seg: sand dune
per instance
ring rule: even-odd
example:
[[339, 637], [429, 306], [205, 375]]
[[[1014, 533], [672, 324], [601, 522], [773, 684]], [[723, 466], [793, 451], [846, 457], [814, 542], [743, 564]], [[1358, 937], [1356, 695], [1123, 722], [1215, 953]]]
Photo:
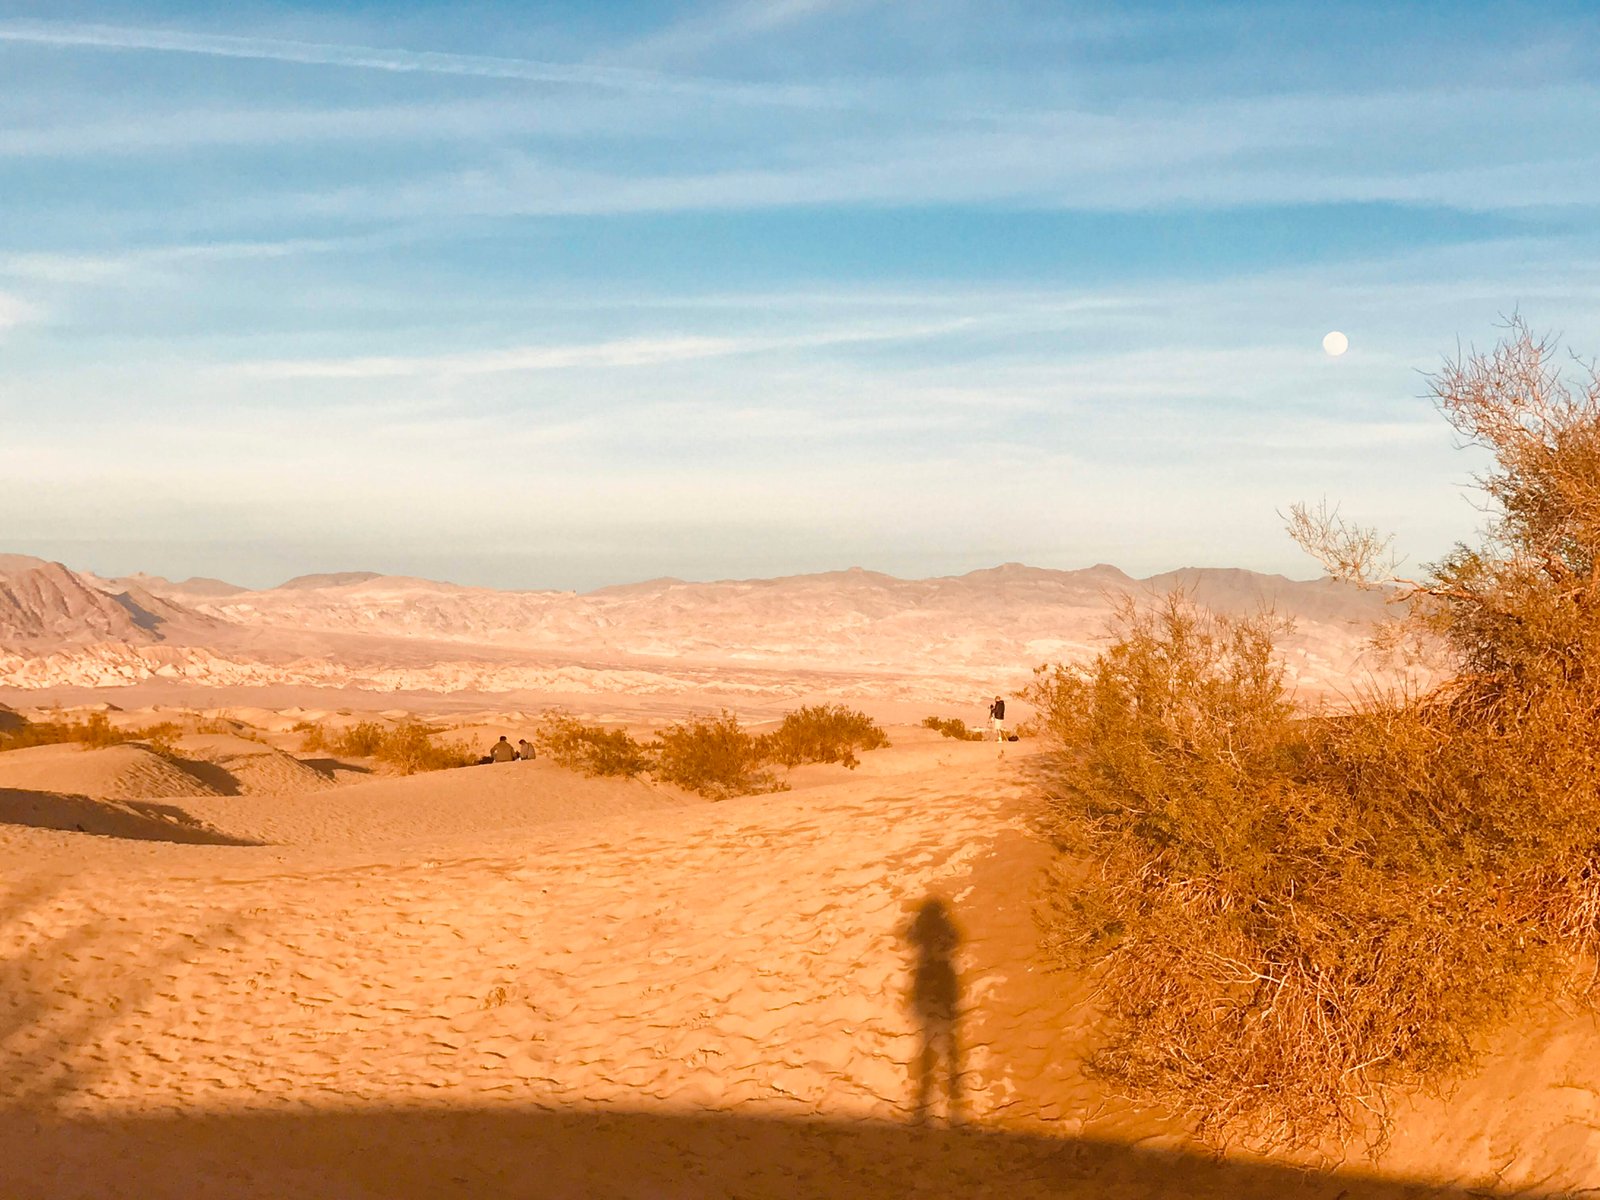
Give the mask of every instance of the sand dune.
[[174, 744], [186, 772], [207, 782], [211, 790], [222, 795], [305, 795], [332, 786], [334, 781], [330, 775], [281, 750], [260, 742], [229, 734], [198, 734], [181, 737]]
[[[866, 755], [859, 771], [814, 766], [793, 773], [794, 791], [711, 804], [642, 782], [582, 779], [543, 762], [486, 766], [295, 792], [181, 796], [158, 804], [13, 789], [0, 793], [0, 1156], [7, 1198], [216, 1196], [294, 1198], [481, 1196], [930, 1197], [1384, 1197], [1572, 1189], [1600, 1185], [1600, 1033], [1558, 1013], [1515, 1029], [1448, 1104], [1419, 1097], [1402, 1113], [1380, 1172], [1441, 1188], [1410, 1192], [1353, 1167], [1331, 1178], [1306, 1178], [1239, 1152], [1220, 1164], [1175, 1121], [1117, 1100], [1085, 1067], [1099, 1029], [1087, 982], [1056, 977], [1041, 956], [1030, 896], [1048, 849], [1030, 833], [1029, 744], [957, 743], [919, 729], [893, 728], [893, 748]], [[185, 737], [186, 753], [271, 758], [265, 747], [225, 734]], [[43, 748], [106, 779], [132, 757]], [[950, 1018], [935, 1016], [923, 980], [949, 978]], [[0, 771], [44, 770], [50, 755], [0, 753]], [[99, 820], [92, 837], [37, 814]]]
[[[78, 794], [0, 787], [0, 833], [19, 827], [60, 831], [141, 842], [166, 842], [182, 844], [229, 845], [255, 844], [252, 839], [232, 837], [195, 818], [185, 806], [133, 800], [114, 800]], [[73, 847], [82, 854], [83, 848], [74, 841]]]
[[74, 792], [106, 799], [145, 799], [199, 795], [214, 792], [211, 785], [178, 764], [140, 745], [128, 744], [90, 750], [75, 744], [32, 747], [0, 754], [0, 786], [27, 789]]
[[404, 777], [378, 777], [342, 786], [331, 792], [190, 798], [183, 803], [186, 813], [234, 836], [299, 847], [374, 847], [397, 843], [424, 845], [465, 842], [492, 848], [502, 840], [548, 824], [614, 818], [706, 803], [674, 789], [641, 781], [590, 779], [543, 762], [477, 766]]

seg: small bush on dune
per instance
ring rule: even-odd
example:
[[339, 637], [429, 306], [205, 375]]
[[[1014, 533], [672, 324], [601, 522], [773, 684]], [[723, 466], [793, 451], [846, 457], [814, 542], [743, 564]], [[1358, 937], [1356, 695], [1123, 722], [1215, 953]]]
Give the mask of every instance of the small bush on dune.
[[367, 757], [378, 757], [390, 735], [390, 728], [380, 722], [362, 721], [332, 735], [328, 740], [328, 748], [337, 754]]
[[169, 757], [174, 754], [174, 740], [183, 732], [175, 723], [165, 722], [142, 728], [117, 729], [104, 713], [93, 713], [81, 721], [55, 721], [27, 722], [6, 734], [0, 735], [0, 751], [45, 745], [77, 743], [89, 748], [104, 748], [132, 742], [147, 742], [152, 750]]
[[767, 759], [758, 739], [742, 729], [734, 715], [724, 710], [717, 718], [695, 716], [661, 730], [653, 746], [656, 777], [712, 799], [787, 790], [765, 765]]
[[766, 759], [790, 767], [806, 763], [841, 763], [852, 770], [860, 763], [855, 752], [888, 747], [889, 741], [883, 729], [863, 713], [837, 705], [808, 706], [787, 714], [778, 729], [757, 738], [757, 752]]
[[461, 741], [436, 741], [441, 731], [415, 720], [405, 720], [391, 727], [380, 722], [360, 722], [342, 731], [329, 731], [320, 725], [308, 722], [297, 722], [291, 731], [302, 733], [301, 748], [303, 752], [321, 751], [337, 755], [373, 758], [407, 775], [420, 772], [455, 768], [475, 763], [478, 755]]
[[984, 741], [984, 734], [980, 731], [969, 729], [962, 720], [954, 718], [942, 718], [930, 715], [921, 722], [922, 727], [939, 732], [943, 737], [967, 741]]
[[840, 762], [852, 767], [858, 763], [855, 752], [889, 745], [884, 731], [865, 715], [839, 706], [814, 706], [788, 714], [777, 730], [756, 737], [743, 728], [732, 713], [725, 711], [716, 717], [695, 716], [667, 727], [648, 743], [640, 743], [622, 729], [585, 724], [563, 713], [547, 714], [533, 738], [539, 752], [556, 764], [594, 776], [632, 776], [645, 773], [712, 799], [787, 790], [769, 768], [775, 762], [789, 767], [808, 762]]
[[435, 741], [439, 731], [414, 720], [407, 720], [386, 731], [372, 756], [406, 774], [455, 768], [477, 763], [478, 756], [470, 747], [459, 741]]
[[298, 721], [291, 728], [291, 732], [302, 734], [300, 746], [303, 752], [316, 752], [328, 749], [327, 733], [321, 725], [313, 722], [305, 721]]
[[625, 729], [587, 725], [565, 714], [553, 713], [546, 715], [532, 738], [538, 752], [558, 765], [591, 776], [614, 776], [631, 777], [651, 770], [654, 764], [646, 748], [630, 736]]
[[136, 731], [123, 731], [116, 728], [103, 713], [92, 713], [78, 729], [76, 740], [91, 748], [102, 748], [122, 744], [138, 736]]
[[143, 742], [154, 752], [166, 758], [180, 758], [175, 741], [184, 734], [182, 728], [175, 722], [162, 722], [157, 724], [128, 732], [133, 740]]
[[[0, 749], [9, 750], [36, 746], [71, 743], [94, 744], [89, 739], [93, 736], [99, 744], [109, 744], [99, 740], [104, 736], [97, 731], [92, 734], [84, 722], [30, 721], [5, 734], [0, 736]], [[102, 715], [99, 721], [106, 721]]]

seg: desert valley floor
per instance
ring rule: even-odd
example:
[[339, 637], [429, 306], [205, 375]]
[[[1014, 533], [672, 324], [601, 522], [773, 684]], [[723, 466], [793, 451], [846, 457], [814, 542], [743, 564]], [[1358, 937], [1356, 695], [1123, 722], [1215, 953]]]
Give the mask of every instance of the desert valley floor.
[[[1600, 1033], [1586, 1014], [1531, 1014], [1450, 1095], [1403, 1101], [1387, 1151], [1375, 1162], [1355, 1155], [1333, 1174], [1199, 1144], [1181, 1122], [1118, 1100], [1084, 1068], [1099, 1026], [1088, 986], [1051, 971], [1039, 951], [1034, 890], [1049, 853], [1033, 830], [1039, 743], [961, 743], [903, 724], [855, 770], [815, 765], [790, 772], [790, 791], [713, 803], [651, 782], [588, 779], [539, 760], [387, 778], [364, 764], [299, 751], [293, 711], [115, 712], [130, 725], [174, 718], [191, 729], [167, 758], [135, 745], [34, 747], [0, 754], [0, 1191], [9, 1198], [345, 1197], [1308, 1196], [1574, 1194], [1600, 1185]], [[459, 735], [483, 746], [527, 717], [478, 711], [449, 718]], [[932, 1018], [918, 991], [943, 978], [954, 991], [955, 1022]]]

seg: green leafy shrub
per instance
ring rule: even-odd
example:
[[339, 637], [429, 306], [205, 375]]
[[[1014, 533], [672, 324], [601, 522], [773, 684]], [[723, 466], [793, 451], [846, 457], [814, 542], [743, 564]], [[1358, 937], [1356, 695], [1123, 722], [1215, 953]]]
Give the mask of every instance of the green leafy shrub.
[[551, 713], [544, 717], [532, 740], [538, 752], [560, 766], [592, 776], [616, 776], [631, 777], [651, 770], [654, 763], [647, 749], [621, 728], [608, 729], [597, 725], [587, 725], [565, 714]]
[[692, 717], [660, 731], [653, 747], [656, 777], [712, 799], [787, 790], [766, 767], [767, 758], [759, 740], [743, 729], [732, 713], [724, 711], [717, 717]]
[[981, 731], [969, 729], [961, 719], [953, 718], [942, 718], [931, 715], [921, 720], [922, 727], [939, 732], [943, 737], [967, 741], [983, 741], [985, 736]]
[[852, 769], [860, 763], [855, 752], [887, 747], [890, 741], [883, 729], [865, 714], [839, 705], [805, 706], [787, 714], [778, 729], [758, 737], [756, 750], [764, 759], [792, 767], [805, 763], [841, 763]]

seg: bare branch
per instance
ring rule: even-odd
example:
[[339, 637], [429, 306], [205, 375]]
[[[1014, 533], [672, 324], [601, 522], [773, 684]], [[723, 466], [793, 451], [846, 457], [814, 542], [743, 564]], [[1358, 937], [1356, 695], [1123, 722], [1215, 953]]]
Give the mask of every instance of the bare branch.
[[1291, 505], [1286, 524], [1290, 537], [1320, 563], [1331, 577], [1366, 587], [1376, 587], [1388, 581], [1399, 561], [1392, 552], [1393, 536], [1380, 536], [1375, 528], [1358, 526], [1340, 517], [1337, 507], [1330, 509], [1325, 498], [1315, 509], [1298, 502]]

